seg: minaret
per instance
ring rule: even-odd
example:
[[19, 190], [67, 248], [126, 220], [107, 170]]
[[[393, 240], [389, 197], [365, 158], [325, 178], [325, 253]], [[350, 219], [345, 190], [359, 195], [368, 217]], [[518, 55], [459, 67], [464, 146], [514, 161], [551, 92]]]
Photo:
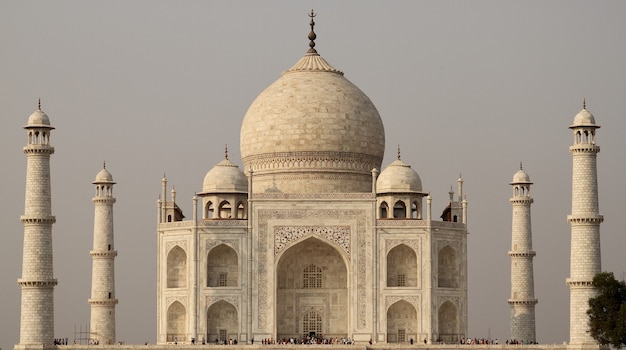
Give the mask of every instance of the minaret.
[[53, 345], [54, 336], [54, 288], [57, 284], [57, 280], [53, 276], [53, 261], [52, 226], [56, 220], [51, 211], [50, 157], [54, 152], [54, 148], [49, 144], [52, 127], [48, 117], [41, 109], [40, 101], [38, 108], [28, 119], [28, 123], [24, 128], [27, 132], [27, 145], [22, 149], [27, 157], [25, 200], [25, 213], [20, 219], [24, 226], [23, 260], [22, 265], [22, 276], [18, 281], [21, 291], [21, 306], [20, 341], [16, 348], [27, 348], [31, 346]]
[[601, 271], [600, 225], [603, 221], [603, 216], [599, 214], [597, 174], [596, 160], [600, 147], [596, 145], [595, 135], [596, 131], [600, 126], [595, 124], [595, 120], [592, 114], [587, 111], [585, 103], [583, 103], [583, 109], [575, 116], [573, 124], [569, 128], [573, 130], [574, 143], [569, 149], [573, 159], [572, 182], [572, 203], [571, 214], [567, 218], [571, 228], [570, 276], [567, 280], [570, 290], [570, 345], [598, 344], [588, 333], [588, 317], [586, 313], [589, 307], [588, 300], [596, 295], [592, 283], [594, 276]]
[[532, 343], [536, 342], [535, 306], [538, 302], [534, 294], [534, 280], [533, 259], [536, 254], [532, 249], [531, 208], [534, 199], [530, 197], [530, 187], [532, 183], [529, 177], [520, 164], [520, 170], [515, 173], [512, 182], [513, 196], [509, 200], [512, 205], [512, 240], [511, 249], [508, 253], [511, 259], [511, 297], [508, 301], [511, 309], [511, 339]]
[[91, 307], [90, 338], [102, 345], [115, 344], [115, 308], [118, 301], [115, 297], [114, 261], [118, 253], [114, 249], [113, 210], [113, 204], [117, 201], [113, 196], [113, 187], [115, 183], [105, 164], [102, 170], [98, 173], [94, 182], [95, 188], [95, 195], [92, 200], [95, 206], [94, 219], [93, 249], [90, 253], [92, 260], [92, 280], [91, 297], [88, 301]]

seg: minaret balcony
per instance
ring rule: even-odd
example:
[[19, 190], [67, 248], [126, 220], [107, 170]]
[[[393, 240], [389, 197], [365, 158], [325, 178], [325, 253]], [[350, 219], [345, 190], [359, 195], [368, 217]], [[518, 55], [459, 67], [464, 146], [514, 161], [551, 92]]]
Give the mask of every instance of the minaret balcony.
[[538, 303], [538, 299], [509, 299], [508, 302], [511, 305], [535, 305]]
[[508, 254], [511, 257], [532, 257], [536, 256], [536, 252], [534, 251], [509, 251]]
[[532, 204], [534, 201], [534, 199], [528, 196], [521, 196], [519, 197], [513, 197], [509, 199], [510, 203], [515, 204]]
[[92, 200], [93, 203], [102, 204], [113, 204], [117, 201], [116, 200], [114, 197], [108, 197], [105, 196], [101, 197], [93, 197]]
[[107, 306], [115, 306], [117, 303], [118, 305], [118, 299], [89, 299], [88, 302], [90, 305]]
[[603, 215], [599, 215], [591, 213], [590, 215], [586, 216], [572, 215], [568, 215], [567, 219], [568, 223], [573, 224], [599, 224], [603, 222]]
[[594, 144], [587, 143], [585, 144], [576, 144], [569, 147], [569, 151], [573, 154], [578, 153], [599, 153], [600, 151], [600, 147]]
[[113, 258], [117, 256], [117, 251], [113, 250], [103, 251], [92, 250], [91, 252], [90, 250], [90, 256], [95, 257], [109, 258]]
[[566, 281], [567, 285], [568, 285], [571, 287], [592, 287], [592, 281], [590, 281], [576, 280], [571, 278], [567, 278]]
[[24, 147], [23, 150], [25, 154], [53, 154], [54, 152], [54, 147], [48, 145], [36, 144], [31, 144], [29, 145]]
[[18, 285], [23, 288], [30, 287], [52, 287], [56, 286], [59, 282], [55, 279], [41, 280], [29, 280], [21, 278], [19, 279], [18, 280]]
[[53, 224], [57, 221], [55, 216], [48, 215], [36, 216], [23, 215], [20, 217], [20, 221], [24, 224]]

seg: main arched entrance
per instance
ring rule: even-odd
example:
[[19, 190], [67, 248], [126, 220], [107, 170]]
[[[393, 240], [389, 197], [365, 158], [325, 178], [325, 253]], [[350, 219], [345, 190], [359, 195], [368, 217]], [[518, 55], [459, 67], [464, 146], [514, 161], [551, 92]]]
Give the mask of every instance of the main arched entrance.
[[338, 251], [329, 244], [319, 239], [311, 237], [287, 249], [280, 258], [277, 266], [276, 307], [276, 328], [278, 340], [291, 338], [300, 339], [312, 336], [319, 338], [347, 337], [348, 333], [348, 320], [349, 310], [347, 269], [344, 260]]

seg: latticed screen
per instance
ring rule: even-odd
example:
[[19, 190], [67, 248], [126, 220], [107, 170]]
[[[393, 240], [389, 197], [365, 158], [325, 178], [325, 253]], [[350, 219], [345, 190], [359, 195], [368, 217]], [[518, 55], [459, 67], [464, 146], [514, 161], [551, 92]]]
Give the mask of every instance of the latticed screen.
[[217, 284], [221, 287], [227, 286], [227, 273], [220, 273], [219, 276], [219, 284]]
[[322, 317], [317, 312], [312, 311], [305, 314], [303, 318], [303, 332], [302, 332], [304, 336], [308, 336], [313, 333], [318, 336], [322, 334]]
[[314, 264], [311, 264], [304, 269], [303, 274], [303, 288], [322, 288], [322, 269]]
[[406, 342], [406, 330], [404, 329], [398, 329], [397, 334], [397, 342]]
[[406, 286], [406, 275], [404, 274], [398, 274], [397, 277], [397, 285], [398, 287], [402, 287]]

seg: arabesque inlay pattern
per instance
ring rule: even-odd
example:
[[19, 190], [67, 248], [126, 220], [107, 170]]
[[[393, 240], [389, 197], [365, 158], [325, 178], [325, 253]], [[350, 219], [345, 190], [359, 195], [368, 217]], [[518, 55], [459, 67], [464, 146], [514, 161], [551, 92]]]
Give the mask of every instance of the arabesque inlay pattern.
[[240, 297], [236, 295], [226, 295], [224, 296], [207, 296], [206, 299], [206, 303], [207, 307], [211, 306], [215, 303], [220, 301], [224, 301], [229, 303], [233, 305], [239, 311]]
[[385, 310], [387, 310], [395, 303], [402, 300], [409, 302], [418, 312], [419, 314], [420, 297], [418, 296], [413, 295], [403, 296], [399, 296], [393, 295], [395, 296], [387, 296], [385, 300]]
[[234, 249], [237, 254], [240, 254], [239, 249], [239, 240], [231, 239], [233, 240], [207, 240], [206, 243], [206, 247], [207, 251], [209, 251], [215, 247], [221, 244], [224, 244]]
[[350, 226], [276, 226], [274, 237], [275, 242], [274, 251], [275, 255], [278, 255], [280, 251], [292, 242], [309, 235], [315, 235], [323, 237], [335, 243], [339, 246], [349, 255], [350, 253]]
[[415, 253], [419, 255], [420, 250], [419, 247], [419, 240], [413, 239], [412, 240], [406, 239], [389, 239], [385, 241], [386, 245], [386, 253], [388, 254], [391, 249], [401, 244], [404, 244], [411, 248], [415, 251]]
[[169, 252], [174, 246], [178, 246], [184, 250], [186, 252], [188, 251], [187, 246], [187, 241], [170, 241], [166, 243], [166, 252], [169, 253]]

